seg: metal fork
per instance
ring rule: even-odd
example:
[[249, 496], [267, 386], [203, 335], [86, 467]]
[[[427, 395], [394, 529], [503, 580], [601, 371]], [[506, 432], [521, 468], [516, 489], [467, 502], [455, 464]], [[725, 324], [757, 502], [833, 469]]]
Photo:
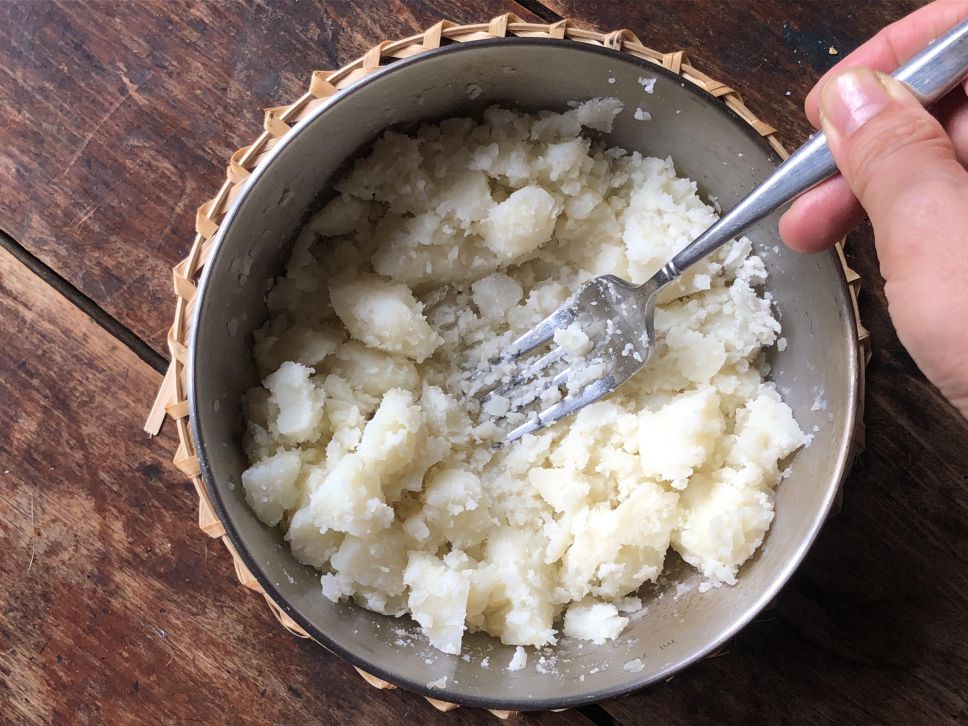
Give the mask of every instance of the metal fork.
[[[560, 346], [510, 373], [510, 381], [487, 393], [484, 400], [499, 394], [526, 403], [542, 398], [542, 393], [561, 386], [580, 373], [580, 365], [601, 365], [601, 375], [533, 416], [507, 434], [503, 442], [508, 443], [551, 424], [610, 393], [644, 367], [654, 346], [654, 319], [657, 294], [693, 265], [787, 202], [838, 172], [822, 132], [818, 132], [733, 208], [675, 256], [644, 284], [636, 285], [611, 275], [600, 276], [584, 284], [567, 302], [532, 329], [516, 339], [498, 361], [512, 364], [551, 340], [556, 331], [576, 323], [593, 343], [582, 364], [571, 366], [553, 376], [543, 375], [565, 356]], [[895, 71], [893, 77], [907, 85], [925, 107], [937, 101], [968, 75], [968, 20], [964, 20]], [[543, 390], [521, 390], [537, 379], [547, 384]]]

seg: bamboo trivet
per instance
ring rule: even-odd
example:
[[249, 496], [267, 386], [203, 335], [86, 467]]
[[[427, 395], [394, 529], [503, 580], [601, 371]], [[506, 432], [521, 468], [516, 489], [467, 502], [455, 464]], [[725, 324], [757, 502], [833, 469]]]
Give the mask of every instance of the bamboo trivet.
[[[208, 536], [221, 539], [232, 556], [238, 580], [246, 587], [263, 595], [280, 624], [299, 638], [311, 637], [269, 598], [237, 554], [213, 508], [204, 486], [189, 424], [186, 382], [187, 343], [198, 279], [206, 261], [219, 225], [250, 174], [257, 168], [270, 150], [288, 134], [293, 126], [313, 110], [332, 101], [342, 91], [392, 61], [406, 58], [455, 42], [466, 42], [511, 36], [562, 39], [602, 46], [633, 55], [673, 72], [721, 100], [762, 136], [783, 159], [788, 155], [774, 128], [757, 118], [734, 89], [705, 75], [689, 62], [682, 50], [664, 54], [646, 47], [630, 30], [622, 30], [605, 33], [575, 27], [569, 19], [550, 24], [525, 22], [510, 12], [482, 24], [458, 25], [444, 19], [422, 33], [400, 40], [379, 42], [358, 59], [336, 71], [314, 71], [307, 92], [290, 105], [265, 109], [264, 130], [252, 145], [241, 148], [231, 156], [226, 179], [216, 196], [202, 205], [196, 215], [196, 236], [188, 256], [172, 269], [176, 301], [174, 321], [167, 338], [172, 360], [146, 423], [144, 431], [156, 436], [167, 414], [175, 421], [180, 443], [174, 456], [174, 464], [192, 480], [199, 499], [198, 525]], [[836, 247], [849, 284], [856, 318], [859, 322], [856, 300], [861, 278], [847, 266], [840, 243]], [[356, 669], [368, 683], [379, 689], [395, 688], [393, 684]], [[458, 705], [427, 697], [427, 701], [443, 712], [455, 709]], [[858, 340], [866, 353], [868, 344], [868, 332], [858, 323]], [[863, 447], [863, 430], [860, 422], [855, 433], [855, 452]], [[504, 720], [515, 712], [491, 710], [493, 714]]]

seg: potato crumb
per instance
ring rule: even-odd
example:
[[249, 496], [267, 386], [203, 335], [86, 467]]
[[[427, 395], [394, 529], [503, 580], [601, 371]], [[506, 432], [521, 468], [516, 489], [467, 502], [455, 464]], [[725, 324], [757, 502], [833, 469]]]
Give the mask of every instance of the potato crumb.
[[556, 330], [553, 337], [555, 343], [559, 346], [571, 356], [583, 356], [591, 350], [591, 342], [589, 338], [581, 328], [580, 324], [576, 321], [567, 327]]
[[608, 640], [616, 638], [630, 620], [626, 617], [619, 615], [616, 606], [610, 603], [597, 602], [589, 599], [572, 605], [566, 610], [563, 631], [568, 636], [591, 641], [596, 644], [601, 644]]
[[527, 666], [527, 654], [523, 647], [517, 646], [506, 670], [513, 672], [521, 670]]
[[626, 662], [623, 667], [623, 670], [630, 673], [636, 673], [640, 672], [644, 669], [644, 665], [641, 660], [641, 659], [637, 658]]

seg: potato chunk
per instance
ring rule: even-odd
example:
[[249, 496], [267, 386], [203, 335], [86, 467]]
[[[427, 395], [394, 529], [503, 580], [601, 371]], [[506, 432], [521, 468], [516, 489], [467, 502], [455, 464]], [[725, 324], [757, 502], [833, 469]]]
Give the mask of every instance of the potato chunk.
[[408, 562], [403, 574], [403, 581], [409, 588], [408, 607], [413, 617], [421, 626], [433, 646], [446, 653], [459, 654], [465, 625], [465, 617], [469, 586], [467, 578], [462, 572], [451, 569], [435, 556], [422, 552], [415, 551], [410, 553]]
[[337, 315], [353, 337], [371, 347], [388, 352], [401, 354], [420, 362], [430, 356], [442, 341], [439, 335], [430, 327], [410, 289], [404, 285], [389, 282], [376, 277], [371, 277], [347, 281], [334, 281], [330, 288], [330, 300]]
[[349, 454], [340, 460], [330, 473], [324, 475], [319, 469], [312, 473], [310, 486], [313, 490], [310, 501], [315, 524], [322, 529], [330, 529], [362, 537], [378, 532], [389, 526], [393, 519], [393, 510], [385, 504], [380, 487], [380, 480], [375, 474], [367, 470], [364, 459], [356, 454]]
[[305, 507], [296, 511], [291, 520], [286, 536], [293, 554], [299, 561], [319, 569], [323, 568], [339, 547], [345, 535], [334, 530], [322, 529], [315, 523], [311, 507]]
[[691, 475], [702, 466], [712, 452], [724, 429], [725, 421], [719, 409], [719, 397], [714, 389], [708, 385], [678, 396], [656, 412], [643, 412], [640, 416], [638, 435], [639, 456], [644, 476], [670, 482], [675, 489], [685, 488]]
[[413, 393], [399, 389], [392, 389], [385, 394], [377, 410], [364, 429], [362, 438], [356, 452], [369, 472], [377, 473], [383, 480], [396, 475], [408, 465], [414, 457], [418, 444], [423, 440], [423, 420], [421, 409], [415, 405]]
[[488, 217], [481, 225], [481, 233], [484, 244], [506, 262], [523, 257], [550, 240], [557, 217], [556, 204], [554, 198], [542, 188], [536, 185], [525, 187], [514, 192], [504, 201], [492, 208]]
[[672, 538], [673, 546], [686, 562], [698, 568], [707, 578], [732, 584], [740, 565], [752, 555], [762, 542], [773, 518], [772, 495], [755, 489], [737, 487], [726, 481], [708, 476], [696, 476], [682, 495], [682, 521]]
[[246, 500], [256, 513], [260, 520], [271, 527], [279, 523], [284, 513], [298, 502], [299, 492], [296, 482], [301, 470], [302, 463], [297, 451], [282, 451], [261, 461], [244, 471], [241, 478]]
[[275, 404], [278, 414], [273, 424], [276, 431], [281, 435], [297, 443], [315, 440], [319, 435], [318, 427], [323, 415], [324, 395], [322, 389], [316, 387], [310, 379], [313, 371], [306, 366], [291, 361], [283, 363], [277, 371], [266, 378], [264, 384], [271, 394], [270, 401]]

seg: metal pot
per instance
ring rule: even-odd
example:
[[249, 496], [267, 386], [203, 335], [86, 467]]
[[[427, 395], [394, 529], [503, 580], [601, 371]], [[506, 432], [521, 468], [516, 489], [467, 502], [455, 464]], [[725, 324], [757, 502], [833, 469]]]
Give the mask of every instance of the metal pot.
[[[618, 117], [607, 143], [674, 159], [678, 172], [697, 180], [704, 195], [729, 208], [779, 161], [764, 141], [726, 105], [671, 73], [626, 54], [568, 41], [508, 39], [457, 44], [395, 63], [355, 85], [299, 123], [250, 178], [221, 226], [199, 289], [190, 347], [189, 392], [192, 427], [208, 493], [238, 553], [270, 597], [317, 641], [364, 670], [410, 690], [457, 703], [501, 709], [550, 709], [574, 706], [620, 695], [664, 678], [721, 646], [770, 602], [800, 562], [821, 527], [847, 469], [860, 385], [855, 320], [842, 268], [834, 252], [804, 257], [789, 251], [779, 241], [775, 216], [748, 233], [770, 272], [768, 287], [780, 312], [788, 348], [771, 354], [773, 377], [805, 432], [815, 431], [812, 444], [795, 455], [791, 475], [777, 488], [775, 521], [760, 552], [741, 569], [738, 585], [699, 593], [698, 574], [675, 565], [663, 584], [643, 589], [647, 612], [637, 614], [618, 640], [600, 646], [563, 639], [538, 669], [534, 652], [525, 670], [506, 670], [514, 649], [482, 634], [465, 637], [467, 660], [432, 650], [409, 618], [395, 620], [346, 603], [335, 605], [321, 595], [318, 573], [294, 560], [279, 531], [262, 525], [244, 501], [239, 477], [247, 464], [242, 448], [241, 394], [258, 381], [251, 355], [252, 333], [266, 318], [265, 296], [271, 280], [283, 270], [294, 236], [339, 168], [387, 126], [473, 113], [497, 101], [530, 110], [564, 109], [569, 101], [607, 95], [624, 99], [628, 110]], [[653, 96], [645, 95], [639, 77], [656, 78]], [[649, 109], [651, 121], [634, 120], [637, 105]], [[642, 670], [624, 666], [641, 658]], [[429, 687], [445, 675], [445, 687]]]

